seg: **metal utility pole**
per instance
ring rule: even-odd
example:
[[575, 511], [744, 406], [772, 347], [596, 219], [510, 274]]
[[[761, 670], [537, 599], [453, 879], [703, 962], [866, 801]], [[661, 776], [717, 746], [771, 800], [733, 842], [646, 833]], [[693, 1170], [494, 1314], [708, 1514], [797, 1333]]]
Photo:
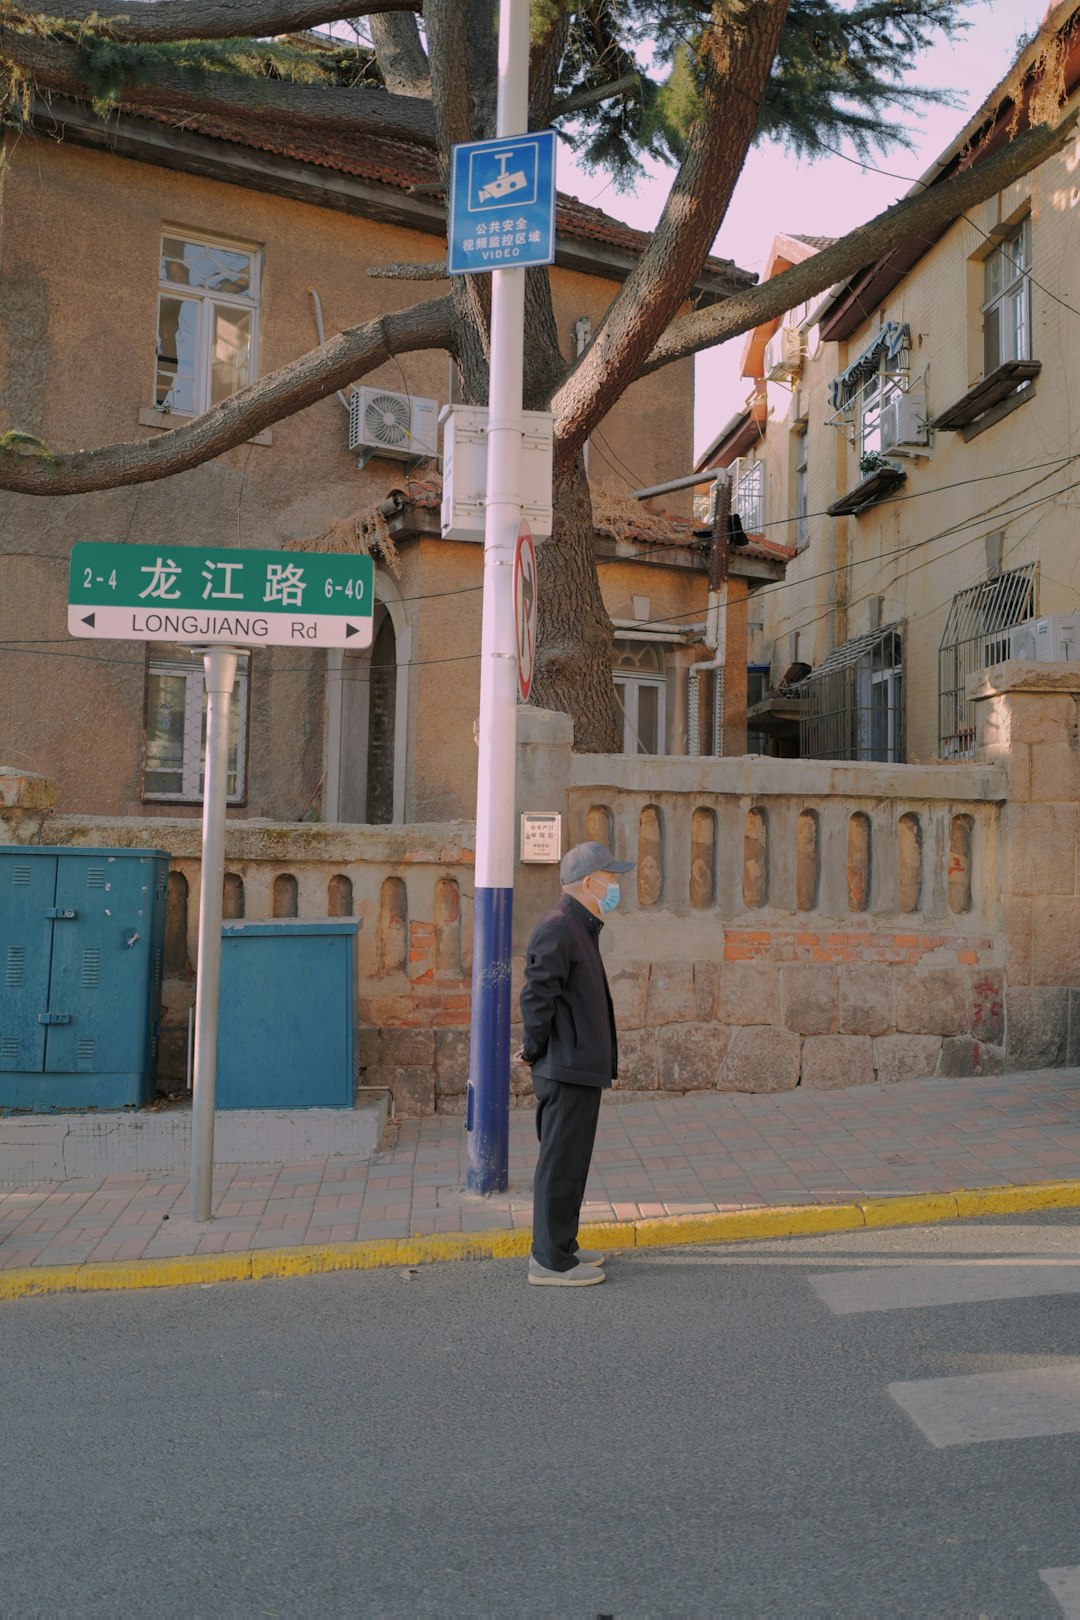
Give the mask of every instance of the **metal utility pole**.
[[[517, 666], [513, 594], [513, 563], [522, 510], [520, 489], [525, 269], [494, 269], [492, 277], [491, 353], [488, 421], [473, 953], [470, 1075], [467, 1120], [467, 1185], [472, 1192], [490, 1193], [506, 1189], [508, 1178], [511, 941], [513, 892]], [[528, 125], [529, 0], [500, 0], [497, 117], [497, 138], [523, 134]]]
[[204, 650], [207, 720], [195, 1018], [191, 1176], [191, 1215], [196, 1222], [210, 1221], [212, 1206], [221, 941], [230, 711], [239, 654], [234, 648], [216, 647]]

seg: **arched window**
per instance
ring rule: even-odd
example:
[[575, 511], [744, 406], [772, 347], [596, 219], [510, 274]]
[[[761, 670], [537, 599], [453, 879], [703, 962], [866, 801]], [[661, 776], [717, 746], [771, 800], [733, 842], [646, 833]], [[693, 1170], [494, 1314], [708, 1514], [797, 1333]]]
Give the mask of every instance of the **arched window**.
[[325, 798], [327, 820], [365, 824], [387, 824], [404, 819], [407, 680], [410, 632], [392, 582], [377, 574], [372, 647], [357, 652], [341, 651], [329, 654], [328, 679], [327, 776]]

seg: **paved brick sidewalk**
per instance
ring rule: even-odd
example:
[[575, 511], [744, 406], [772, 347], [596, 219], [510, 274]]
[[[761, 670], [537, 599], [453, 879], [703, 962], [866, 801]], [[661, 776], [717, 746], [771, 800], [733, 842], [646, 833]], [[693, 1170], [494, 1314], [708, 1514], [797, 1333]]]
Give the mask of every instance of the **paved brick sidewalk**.
[[[793, 1204], [850, 1202], [858, 1198], [1080, 1178], [1080, 1068], [977, 1079], [916, 1081], [838, 1091], [797, 1091], [775, 1095], [709, 1094], [605, 1100], [583, 1218], [592, 1223]], [[460, 1115], [402, 1121], [395, 1141], [369, 1163], [333, 1159], [275, 1166], [216, 1168], [214, 1220], [209, 1226], [189, 1222], [187, 1181], [175, 1174], [112, 1175], [93, 1181], [46, 1183], [0, 1192], [0, 1269], [199, 1254], [522, 1227], [531, 1224], [531, 1177], [536, 1150], [531, 1111], [511, 1114], [510, 1189], [488, 1200], [463, 1193], [465, 1137]]]

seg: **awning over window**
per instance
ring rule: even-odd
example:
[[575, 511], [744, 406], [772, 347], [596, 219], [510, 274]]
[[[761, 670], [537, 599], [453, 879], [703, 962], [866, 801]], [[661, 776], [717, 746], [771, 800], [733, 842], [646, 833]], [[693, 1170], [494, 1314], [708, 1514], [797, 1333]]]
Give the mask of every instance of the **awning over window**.
[[911, 349], [910, 327], [907, 322], [888, 321], [880, 328], [871, 342], [853, 362], [830, 383], [830, 399], [833, 410], [841, 409], [872, 374], [878, 370], [883, 355], [894, 360], [901, 352]]
[[892, 667], [898, 652], [892, 638], [901, 638], [904, 627], [903, 620], [894, 622], [847, 641], [834, 648], [820, 664], [799, 685], [804, 689], [809, 683], [820, 680], [838, 671], [867, 662], [875, 669]]

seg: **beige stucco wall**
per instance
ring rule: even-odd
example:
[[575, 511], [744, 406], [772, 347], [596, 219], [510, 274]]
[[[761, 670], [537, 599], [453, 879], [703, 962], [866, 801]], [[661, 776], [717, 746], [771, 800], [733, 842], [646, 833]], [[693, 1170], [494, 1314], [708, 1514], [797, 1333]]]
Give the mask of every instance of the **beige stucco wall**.
[[[1075, 181], [1080, 146], [1077, 142], [952, 227], [845, 344], [823, 343], [806, 360], [795, 401], [789, 388], [768, 383], [770, 415], [760, 453], [767, 466], [770, 536], [794, 544], [794, 475], [793, 436], [797, 419], [808, 418], [810, 543], [788, 568], [784, 587], [766, 589], [757, 599], [774, 672], [780, 673], [791, 654], [789, 635], [799, 632], [798, 657], [815, 665], [839, 642], [867, 631], [879, 596], [882, 621], [906, 620], [907, 748], [910, 760], [931, 760], [938, 752], [938, 651], [952, 597], [987, 577], [986, 536], [1003, 530], [1003, 568], [1040, 562], [1042, 614], [1075, 610], [1078, 599], [1075, 496], [1071, 467], [1056, 475], [1048, 464], [1072, 454], [1073, 415], [1080, 410], [1080, 319], [1062, 304], [1080, 307], [1080, 272], [1075, 253], [1080, 197]], [[928, 414], [933, 418], [982, 377], [982, 260], [1002, 234], [1029, 208], [1033, 223], [1032, 354], [1043, 364], [1033, 398], [965, 443], [962, 433], [935, 432], [929, 457], [904, 459], [908, 477], [897, 498], [869, 507], [858, 517], [829, 518], [824, 509], [858, 482], [857, 452], [827, 420], [833, 413], [825, 392], [831, 379], [865, 347], [882, 321], [909, 322], [912, 335], [911, 382], [926, 381]], [[1056, 501], [1041, 500], [1052, 491], [1067, 491]]]
[[[367, 278], [368, 265], [436, 258], [440, 244], [430, 235], [26, 134], [6, 145], [0, 188], [0, 425], [38, 434], [56, 451], [152, 437], [159, 429], [138, 425], [138, 413], [152, 404], [159, 242], [163, 226], [250, 242], [264, 254], [258, 370], [262, 376], [309, 350], [317, 342], [309, 286], [320, 293], [328, 335], [424, 297], [423, 285]], [[145, 653], [138, 645], [75, 643], [66, 634], [67, 558], [75, 540], [277, 547], [368, 505], [402, 480], [402, 464], [377, 458], [361, 473], [347, 447], [345, 412], [332, 396], [272, 428], [271, 444], [249, 443], [175, 478], [112, 492], [49, 501], [0, 495], [0, 641], [24, 636], [37, 650], [3, 654], [0, 760], [56, 779], [60, 808], [106, 814], [178, 814], [175, 805], [157, 811], [141, 802]], [[396, 590], [412, 632], [406, 815], [411, 819], [472, 813], [472, 731], [479, 683], [476, 662], [439, 663], [479, 651], [479, 592], [439, 599], [439, 593], [479, 584], [480, 548], [424, 542], [406, 545]], [[297, 818], [317, 789], [326, 766], [326, 662], [318, 655], [266, 650], [253, 659], [248, 804], [232, 814]], [[678, 475], [690, 466], [693, 409], [692, 362], [684, 362], [631, 389], [601, 427], [610, 462], [593, 454], [593, 477], [620, 490]], [[560, 335], [569, 356], [575, 318], [587, 312], [596, 325], [617, 289], [611, 278], [555, 270], [553, 288]], [[440, 352], [407, 356], [368, 375], [363, 381], [447, 401], [449, 357]]]

